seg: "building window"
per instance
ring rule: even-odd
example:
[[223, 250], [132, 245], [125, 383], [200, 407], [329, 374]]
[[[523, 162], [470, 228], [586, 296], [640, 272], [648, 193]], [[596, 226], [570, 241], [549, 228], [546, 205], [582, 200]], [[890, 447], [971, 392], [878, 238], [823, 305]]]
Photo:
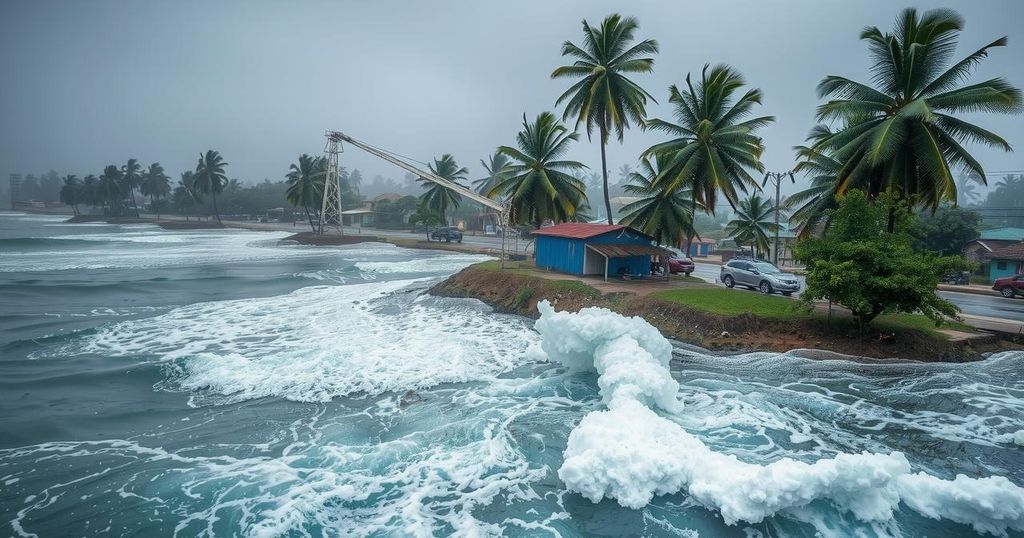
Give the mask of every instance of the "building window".
[[1004, 261], [1000, 261], [996, 263], [997, 269], [998, 270], [1005, 270], [1006, 268], [1006, 262]]

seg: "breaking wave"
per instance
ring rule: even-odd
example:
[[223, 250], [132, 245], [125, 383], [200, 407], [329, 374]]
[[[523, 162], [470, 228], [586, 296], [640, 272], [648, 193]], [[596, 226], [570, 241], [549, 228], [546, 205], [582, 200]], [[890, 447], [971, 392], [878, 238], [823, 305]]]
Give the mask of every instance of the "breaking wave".
[[193, 404], [225, 403], [272, 396], [298, 401], [327, 401], [335, 397], [362, 393], [369, 394], [425, 388], [442, 383], [487, 379], [523, 363], [523, 352], [536, 337], [519, 318], [491, 314], [481, 303], [447, 301], [443, 309], [435, 305], [436, 300], [409, 287], [416, 282], [407, 280], [376, 283], [307, 287], [282, 296], [193, 304], [150, 318], [127, 321], [103, 327], [72, 347], [58, 350], [57, 355], [88, 353], [119, 357], [136, 357], [167, 362], [168, 379], [160, 385], [162, 389], [194, 391]]
[[961, 474], [950, 480], [915, 471], [902, 452], [841, 454], [809, 463], [786, 457], [767, 464], [743, 462], [734, 455], [716, 452], [670, 418], [683, 408], [677, 397], [679, 387], [668, 371], [672, 347], [655, 329], [640, 318], [625, 318], [602, 308], [586, 308], [575, 314], [555, 311], [546, 301], [539, 305], [542, 315], [536, 326], [542, 337], [541, 349], [550, 358], [574, 369], [595, 371], [606, 410], [594, 411], [585, 416], [570, 434], [558, 474], [567, 487], [596, 503], [610, 497], [626, 508], [642, 509], [656, 496], [683, 492], [702, 506], [719, 512], [726, 524], [757, 523], [779, 512], [801, 509], [821, 499], [867, 523], [889, 522], [901, 505], [929, 518], [950, 520], [970, 526], [976, 531], [1003, 535], [1009, 529], [1024, 530], [1024, 489], [1001, 476], [973, 478]]

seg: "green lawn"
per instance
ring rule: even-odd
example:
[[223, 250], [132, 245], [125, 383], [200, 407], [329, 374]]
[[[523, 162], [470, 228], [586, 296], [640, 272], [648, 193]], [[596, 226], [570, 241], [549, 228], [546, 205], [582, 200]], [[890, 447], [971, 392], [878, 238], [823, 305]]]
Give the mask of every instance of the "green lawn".
[[[808, 312], [796, 301], [778, 296], [768, 296], [748, 291], [735, 290], [717, 287], [685, 289], [655, 292], [652, 297], [720, 315], [736, 315], [747, 313], [766, 318], [801, 320], [817, 318], [824, 319], [825, 315], [815, 312]], [[879, 315], [871, 324], [877, 331], [902, 332], [914, 330], [926, 333], [939, 338], [946, 338], [937, 329], [951, 329], [966, 332], [976, 332], [971, 326], [948, 320], [938, 327], [927, 317], [917, 314], [893, 313]], [[852, 317], [844, 315], [833, 319], [835, 324], [856, 323]]]
[[748, 313], [767, 318], [808, 319], [812, 316], [798, 302], [779, 296], [767, 296], [751, 292], [717, 287], [657, 291], [651, 295], [659, 299], [722, 315], [736, 315]]

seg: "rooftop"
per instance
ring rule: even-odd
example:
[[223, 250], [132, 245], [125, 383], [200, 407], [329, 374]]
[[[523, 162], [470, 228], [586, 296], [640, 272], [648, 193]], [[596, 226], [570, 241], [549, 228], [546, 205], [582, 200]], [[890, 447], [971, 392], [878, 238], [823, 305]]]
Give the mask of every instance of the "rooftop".
[[990, 259], [1007, 260], [1024, 260], [1024, 243], [1018, 243], [993, 249], [993, 250], [985, 256]]
[[1005, 227], [985, 230], [981, 230], [980, 239], [985, 240], [1007, 240], [1024, 241], [1024, 228]]
[[626, 226], [622, 225], [594, 224], [590, 223], [563, 223], [539, 229], [532, 232], [533, 235], [539, 235], [579, 239], [585, 239], [598, 236], [607, 233], [627, 229], [640, 233]]

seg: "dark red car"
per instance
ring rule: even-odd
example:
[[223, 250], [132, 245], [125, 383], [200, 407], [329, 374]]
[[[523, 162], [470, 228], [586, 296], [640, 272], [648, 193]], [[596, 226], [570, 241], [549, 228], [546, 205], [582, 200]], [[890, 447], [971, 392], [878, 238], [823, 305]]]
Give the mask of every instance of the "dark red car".
[[669, 259], [669, 269], [670, 273], [675, 274], [684, 273], [687, 277], [695, 270], [695, 264], [691, 259], [684, 257], [678, 257], [674, 256]]
[[992, 289], [1000, 292], [1003, 297], [1010, 298], [1014, 297], [1016, 295], [1024, 295], [1024, 274], [1013, 276], [999, 279], [994, 282]]

